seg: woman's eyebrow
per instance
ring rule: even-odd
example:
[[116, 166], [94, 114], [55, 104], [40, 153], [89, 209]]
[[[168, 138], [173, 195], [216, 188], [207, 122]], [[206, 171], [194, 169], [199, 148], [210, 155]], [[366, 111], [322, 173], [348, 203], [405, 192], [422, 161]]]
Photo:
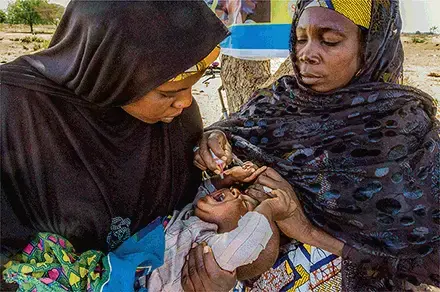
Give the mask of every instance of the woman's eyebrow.
[[344, 31], [337, 28], [325, 27], [319, 27], [318, 30], [323, 34], [329, 32], [337, 34], [341, 36], [345, 36], [345, 35]]
[[182, 88], [177, 90], [171, 91], [166, 91], [156, 90], [160, 93], [166, 95], [170, 95], [178, 93], [182, 91], [184, 91], [188, 89], [189, 88]]
[[[337, 34], [345, 37], [345, 34], [343, 30], [335, 27], [321, 26], [317, 26], [317, 28], [316, 29], [322, 34], [329, 32]], [[298, 27], [295, 29], [299, 32], [305, 32], [306, 30], [306, 28], [304, 27]]]

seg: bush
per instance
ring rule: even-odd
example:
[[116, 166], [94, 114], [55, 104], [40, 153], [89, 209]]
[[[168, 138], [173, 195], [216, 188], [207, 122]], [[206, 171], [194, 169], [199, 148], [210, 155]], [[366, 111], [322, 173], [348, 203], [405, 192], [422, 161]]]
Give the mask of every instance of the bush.
[[29, 43], [34, 42], [41, 43], [45, 42], [45, 40], [36, 36], [26, 36], [21, 39], [21, 42], [25, 43]]
[[423, 38], [422, 38], [414, 36], [413, 38], [412, 36], [412, 43], [417, 43], [415, 44], [420, 43], [424, 43], [427, 41]]
[[44, 40], [43, 42], [35, 43], [33, 47], [33, 50], [36, 51], [47, 48], [49, 45], [50, 41], [48, 40]]

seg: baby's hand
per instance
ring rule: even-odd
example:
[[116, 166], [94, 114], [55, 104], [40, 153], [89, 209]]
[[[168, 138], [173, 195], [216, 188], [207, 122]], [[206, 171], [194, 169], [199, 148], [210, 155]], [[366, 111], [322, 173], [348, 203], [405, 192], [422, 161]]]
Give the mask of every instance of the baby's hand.
[[271, 214], [271, 219], [274, 221], [280, 221], [288, 218], [292, 216], [296, 209], [297, 205], [294, 201], [289, 195], [288, 193], [281, 189], [275, 189], [268, 194], [272, 196], [272, 198], [265, 200], [257, 207], [255, 211], [258, 211], [260, 207], [260, 209], [265, 211], [269, 209]]
[[256, 165], [249, 161], [246, 161], [243, 166], [236, 166], [229, 169], [224, 172], [225, 175], [230, 177], [234, 182], [241, 182], [246, 183], [251, 182], [256, 179], [259, 175], [267, 169], [267, 167], [265, 166], [259, 168]]

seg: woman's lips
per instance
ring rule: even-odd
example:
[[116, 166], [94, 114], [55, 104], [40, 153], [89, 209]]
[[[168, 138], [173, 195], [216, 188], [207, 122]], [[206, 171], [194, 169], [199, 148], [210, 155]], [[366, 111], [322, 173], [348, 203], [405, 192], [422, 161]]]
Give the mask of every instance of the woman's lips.
[[175, 117], [176, 117], [182, 114], [183, 110], [180, 110], [178, 113], [173, 115], [162, 118], [161, 121], [167, 123], [171, 123]]
[[168, 117], [172, 117], [173, 118], [178, 116], [182, 114], [183, 110], [184, 109], [181, 110], [177, 113], [173, 115], [172, 115]]
[[315, 84], [321, 80], [322, 76], [308, 73], [301, 73], [301, 78], [304, 83], [310, 85]]
[[161, 121], [167, 123], [171, 123], [173, 121], [174, 117], [164, 117], [166, 118], [162, 118]]

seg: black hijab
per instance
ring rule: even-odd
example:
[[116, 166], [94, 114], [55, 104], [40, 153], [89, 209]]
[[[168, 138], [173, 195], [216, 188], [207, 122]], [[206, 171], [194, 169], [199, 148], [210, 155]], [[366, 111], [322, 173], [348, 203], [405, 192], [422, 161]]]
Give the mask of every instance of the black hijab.
[[2, 169], [1, 234], [2, 252], [14, 252], [23, 247], [28, 240], [38, 232], [50, 232], [62, 235], [71, 241], [78, 250], [97, 249], [104, 251], [114, 248], [122, 241], [160, 215], [164, 215], [192, 200], [199, 182], [200, 174], [192, 165], [193, 154], [192, 149], [202, 133], [201, 119], [196, 102], [170, 124], [146, 124], [125, 113], [119, 106], [133, 102], [151, 90], [200, 61], [227, 35], [228, 31], [202, 1], [72, 1], [68, 6], [48, 49], [33, 55], [25, 56], [1, 67], [1, 114], [2, 122], [1, 145]]

